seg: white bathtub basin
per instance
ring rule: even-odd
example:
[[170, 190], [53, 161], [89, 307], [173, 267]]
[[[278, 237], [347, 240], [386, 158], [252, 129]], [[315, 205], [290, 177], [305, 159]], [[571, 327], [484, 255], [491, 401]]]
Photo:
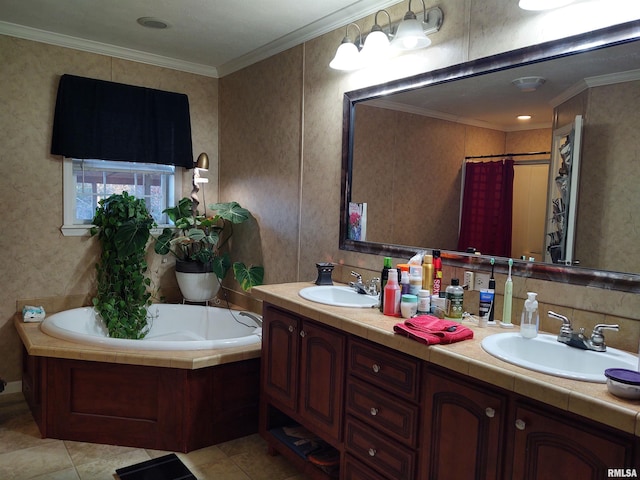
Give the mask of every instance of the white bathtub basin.
[[596, 383], [606, 383], [604, 372], [606, 368], [620, 368], [638, 370], [638, 359], [635, 355], [616, 349], [608, 347], [606, 352], [598, 352], [574, 348], [557, 341], [557, 337], [553, 335], [541, 334], [531, 339], [525, 339], [517, 332], [510, 332], [491, 335], [482, 340], [481, 346], [487, 353], [506, 362], [528, 369], [560, 377]]
[[368, 308], [377, 307], [378, 303], [377, 296], [358, 294], [353, 288], [345, 286], [327, 285], [321, 286], [313, 286], [304, 288], [299, 291], [299, 295], [305, 299], [319, 303], [335, 306], [357, 308]]
[[109, 348], [131, 350], [197, 350], [226, 348], [250, 345], [261, 342], [262, 330], [254, 320], [240, 315], [240, 312], [216, 307], [174, 304], [153, 304], [148, 308], [151, 327], [145, 338], [139, 340], [114, 338], [109, 337], [101, 318], [96, 313], [93, 307], [78, 308], [56, 313], [46, 318], [41, 325], [41, 330], [48, 335], [72, 342]]

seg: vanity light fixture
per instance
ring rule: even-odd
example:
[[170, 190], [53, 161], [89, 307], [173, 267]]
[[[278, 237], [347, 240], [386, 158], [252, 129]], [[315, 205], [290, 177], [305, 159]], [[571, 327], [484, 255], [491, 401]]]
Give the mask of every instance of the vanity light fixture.
[[[370, 33], [366, 37], [361, 53], [365, 61], [372, 61], [378, 58], [384, 58], [389, 52], [390, 46], [390, 42], [389, 38], [392, 34], [391, 19], [390, 14], [385, 10], [381, 10], [375, 13], [374, 24]], [[382, 28], [378, 23], [378, 14], [383, 12], [388, 16], [389, 30], [389, 34], [385, 33]]]
[[418, 20], [416, 15], [411, 9], [411, 0], [409, 0], [409, 5], [408, 10], [404, 17], [403, 21], [399, 24], [391, 45], [395, 48], [402, 50], [414, 50], [424, 48], [430, 45], [431, 41], [426, 34], [437, 32], [440, 28], [443, 20], [443, 15], [442, 10], [436, 7], [427, 11], [424, 0], [421, 0], [423, 5], [423, 17], [422, 21]]
[[523, 121], [525, 120], [529, 120], [533, 117], [530, 115], [519, 115], [518, 114], [517, 119]]
[[[362, 44], [362, 37], [360, 27], [354, 23], [349, 23], [345, 28], [345, 35], [340, 46], [338, 48], [334, 57], [330, 63], [330, 67], [337, 70], [344, 70], [346, 71], [358, 69], [362, 66], [362, 60], [360, 56], [360, 48]], [[358, 44], [351, 41], [348, 30], [350, 26], [355, 26], [359, 32], [356, 40]]]
[[569, 4], [574, 2], [576, 0], [519, 0], [519, 5], [520, 9], [537, 11], [548, 10], [565, 6]]
[[530, 76], [526, 77], [522, 77], [512, 80], [512, 84], [516, 86], [522, 92], [532, 92], [536, 90], [546, 82], [546, 80], [544, 77], [536, 76]]

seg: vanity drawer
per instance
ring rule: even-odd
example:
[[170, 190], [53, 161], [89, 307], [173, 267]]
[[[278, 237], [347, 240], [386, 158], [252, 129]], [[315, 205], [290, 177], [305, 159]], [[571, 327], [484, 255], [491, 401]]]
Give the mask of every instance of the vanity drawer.
[[410, 446], [415, 447], [417, 443], [417, 434], [419, 411], [418, 406], [388, 393], [383, 390], [370, 385], [353, 377], [349, 377], [347, 387], [346, 409], [348, 413], [399, 441], [403, 442]]
[[387, 480], [387, 478], [372, 470], [348, 454], [344, 455], [344, 459], [340, 474], [343, 480]]
[[348, 361], [348, 372], [375, 385], [415, 402], [419, 401], [418, 381], [419, 377], [419, 360], [376, 345], [368, 342], [355, 339], [350, 342]]
[[390, 478], [397, 480], [413, 480], [415, 472], [416, 454], [413, 450], [396, 442], [368, 427], [352, 417], [348, 415], [345, 430], [345, 450], [370, 467]]

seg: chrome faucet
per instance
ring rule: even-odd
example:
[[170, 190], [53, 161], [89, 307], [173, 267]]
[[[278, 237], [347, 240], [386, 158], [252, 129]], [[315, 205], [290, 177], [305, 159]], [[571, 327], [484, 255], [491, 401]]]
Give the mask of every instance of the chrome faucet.
[[349, 286], [353, 288], [357, 293], [367, 295], [377, 296], [379, 292], [378, 291], [377, 286], [380, 280], [378, 277], [374, 277], [369, 280], [365, 286], [362, 280], [362, 275], [355, 271], [351, 271], [351, 276], [355, 276], [356, 280], [355, 282], [349, 282]]
[[563, 322], [560, 332], [557, 338], [558, 342], [564, 343], [572, 347], [587, 350], [602, 352], [606, 351], [606, 345], [603, 330], [607, 329], [617, 331], [619, 330], [619, 325], [597, 324], [592, 331], [591, 337], [587, 339], [584, 335], [584, 328], [580, 328], [579, 332], [574, 332], [569, 318], [565, 316], [552, 311], [548, 311], [549, 318], [559, 319]]

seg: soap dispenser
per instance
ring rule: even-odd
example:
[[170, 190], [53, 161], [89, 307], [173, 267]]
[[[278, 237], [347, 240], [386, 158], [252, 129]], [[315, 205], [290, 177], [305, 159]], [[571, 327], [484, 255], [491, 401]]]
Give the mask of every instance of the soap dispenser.
[[527, 338], [535, 338], [538, 333], [539, 319], [537, 293], [532, 292], [528, 292], [521, 318], [520, 332], [522, 337]]

